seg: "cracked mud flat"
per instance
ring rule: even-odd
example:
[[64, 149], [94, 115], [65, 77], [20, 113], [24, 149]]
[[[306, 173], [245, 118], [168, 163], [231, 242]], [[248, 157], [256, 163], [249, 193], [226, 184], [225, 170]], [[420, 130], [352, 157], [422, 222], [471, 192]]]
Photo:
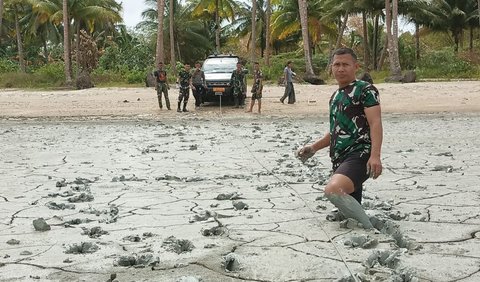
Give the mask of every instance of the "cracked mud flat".
[[383, 149], [384, 175], [377, 181], [367, 181], [364, 204], [379, 234], [370, 233], [358, 228], [355, 221], [331, 222], [324, 219], [340, 217], [329, 213], [333, 206], [322, 196], [323, 184], [329, 177], [330, 162], [325, 151], [303, 165], [293, 157], [293, 152], [299, 145], [319, 136], [326, 130], [326, 105], [335, 85], [316, 86], [295, 85], [298, 103], [284, 106], [277, 101], [283, 95], [283, 87], [265, 86], [263, 116], [246, 114], [225, 107], [222, 120], [217, 107], [206, 107], [185, 115], [156, 109], [156, 98], [151, 89], [91, 89], [83, 91], [33, 92], [0, 89], [0, 146], [0, 281], [336, 281], [480, 281], [479, 158], [480, 86], [478, 82], [379, 84], [384, 115], [385, 140]]
[[[386, 281], [480, 281], [480, 138], [480, 116], [461, 114], [429, 115], [400, 115], [388, 114], [384, 116], [385, 140], [383, 150], [384, 173], [378, 181], [367, 180], [364, 204], [369, 215], [373, 216], [381, 234], [369, 233], [348, 222], [342, 224], [325, 220], [333, 206], [322, 196], [323, 183], [329, 177], [330, 163], [325, 150], [304, 164], [294, 158], [293, 151], [301, 144], [321, 135], [327, 128], [327, 118], [276, 118], [260, 117], [247, 119], [185, 118], [181, 120], [149, 121], [0, 121], [1, 160], [0, 165], [0, 280], [105, 281], [116, 275], [117, 281], [335, 281], [353, 281], [352, 274], [360, 281]], [[44, 218], [51, 230], [35, 231], [32, 222], [39, 218]]]

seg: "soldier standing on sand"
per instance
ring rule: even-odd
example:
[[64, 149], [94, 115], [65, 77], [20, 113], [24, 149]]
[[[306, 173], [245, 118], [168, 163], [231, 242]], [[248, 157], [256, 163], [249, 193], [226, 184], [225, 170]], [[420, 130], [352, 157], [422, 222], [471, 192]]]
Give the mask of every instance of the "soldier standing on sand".
[[236, 66], [236, 68], [232, 73], [230, 84], [232, 86], [232, 90], [234, 98], [235, 108], [239, 108], [240, 105], [244, 105], [245, 94], [244, 96], [244, 94], [246, 90], [245, 79], [245, 72], [244, 72], [242, 63], [238, 62]]
[[260, 69], [260, 66], [258, 62], [254, 63], [253, 83], [251, 91], [252, 95], [250, 107], [248, 111], [246, 112], [252, 112], [252, 110], [255, 104], [255, 100], [258, 100], [258, 112], [260, 115], [261, 111], [261, 102], [263, 86], [263, 74]]
[[203, 71], [201, 69], [201, 65], [198, 61], [195, 64], [195, 69], [192, 74], [193, 93], [195, 100], [195, 109], [199, 108], [202, 102], [202, 97], [204, 94], [204, 90], [206, 89], [205, 80], [205, 75]]
[[170, 102], [168, 96], [168, 89], [170, 88], [168, 84], [167, 78], [167, 74], [165, 70], [162, 68], [164, 67], [163, 62], [159, 62], [157, 71], [154, 71], [154, 75], [156, 79], [156, 88], [159, 106], [160, 110], [161, 109], [163, 108], [162, 101], [162, 93], [164, 94], [165, 98], [165, 102], [168, 110], [171, 110], [170, 106]]
[[189, 112], [186, 108], [188, 102], [190, 90], [191, 87], [194, 92], [196, 88], [192, 85], [192, 75], [190, 71], [190, 65], [188, 64], [184, 64], [184, 68], [181, 72], [180, 70], [179, 76], [177, 80], [177, 84], [179, 85], [179, 90], [178, 105], [177, 112], [182, 112], [181, 108], [180, 107], [183, 100], [183, 112]]

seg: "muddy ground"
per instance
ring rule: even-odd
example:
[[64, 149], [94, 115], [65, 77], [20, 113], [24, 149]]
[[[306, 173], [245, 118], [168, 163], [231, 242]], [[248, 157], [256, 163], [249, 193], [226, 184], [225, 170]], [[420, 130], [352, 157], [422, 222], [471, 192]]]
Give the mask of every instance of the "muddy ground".
[[0, 281], [105, 281], [115, 277], [120, 281], [480, 281], [480, 140], [477, 135], [480, 130], [480, 82], [448, 83], [380, 84], [384, 114], [383, 174], [379, 179], [366, 181], [363, 204], [380, 233], [366, 232], [351, 221], [326, 221], [333, 207], [322, 195], [323, 185], [330, 175], [330, 162], [327, 151], [321, 152], [304, 164], [295, 159], [293, 150], [325, 133], [328, 124], [325, 102], [334, 86], [298, 86], [298, 104], [285, 106], [277, 102], [283, 89], [273, 86], [267, 88], [263, 115], [248, 114], [225, 107], [221, 113], [217, 104], [183, 114], [157, 109], [150, 89], [100, 89], [76, 92], [28, 92], [17, 90], [0, 90], [0, 143], [2, 147], [0, 162]]

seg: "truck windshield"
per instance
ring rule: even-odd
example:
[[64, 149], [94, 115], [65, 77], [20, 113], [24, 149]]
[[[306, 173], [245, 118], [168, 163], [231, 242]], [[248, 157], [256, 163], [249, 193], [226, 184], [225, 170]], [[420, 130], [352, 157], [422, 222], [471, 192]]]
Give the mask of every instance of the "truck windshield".
[[237, 65], [238, 58], [234, 57], [229, 57], [223, 58], [220, 57], [216, 58], [212, 58], [205, 60], [205, 61], [203, 65], [203, 69], [204, 73], [229, 73], [234, 72], [232, 71], [236, 69], [236, 63]]

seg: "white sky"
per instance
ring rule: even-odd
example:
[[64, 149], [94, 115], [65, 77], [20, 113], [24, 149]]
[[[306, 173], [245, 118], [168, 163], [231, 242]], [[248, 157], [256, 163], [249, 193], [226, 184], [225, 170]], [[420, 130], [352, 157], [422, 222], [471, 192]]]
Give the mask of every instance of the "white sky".
[[139, 22], [143, 20], [141, 16], [141, 13], [147, 8], [143, 0], [117, 0], [117, 2], [119, 2], [123, 3], [123, 17], [125, 25], [129, 27], [135, 27]]
[[[144, 4], [144, 0], [117, 0], [117, 2], [123, 2], [123, 18], [126, 26], [131, 27], [135, 27], [139, 22], [143, 20], [140, 14], [148, 7]], [[399, 26], [400, 31], [409, 31], [413, 32], [414, 28], [413, 26], [406, 23], [400, 19]]]

